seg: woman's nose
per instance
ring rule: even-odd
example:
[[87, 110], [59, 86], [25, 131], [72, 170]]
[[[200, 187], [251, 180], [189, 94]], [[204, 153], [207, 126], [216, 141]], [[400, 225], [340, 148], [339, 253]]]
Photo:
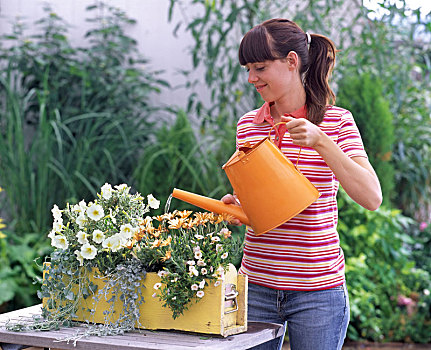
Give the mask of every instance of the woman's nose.
[[255, 83], [258, 79], [255, 73], [251, 70], [249, 72], [248, 78], [248, 82], [251, 84]]

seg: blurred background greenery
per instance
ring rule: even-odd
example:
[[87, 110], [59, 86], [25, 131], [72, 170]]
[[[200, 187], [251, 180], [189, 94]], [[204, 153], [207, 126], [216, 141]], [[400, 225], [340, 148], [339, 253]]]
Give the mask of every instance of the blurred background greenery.
[[[125, 27], [136, 23], [125, 12], [100, 1], [87, 8], [88, 20], [95, 25], [81, 40], [85, 45], [75, 46], [70, 43], [67, 23], [47, 5], [44, 17], [35, 22], [36, 33], [27, 34], [24, 22], [15, 23], [11, 32], [3, 35], [0, 50], [0, 170], [1, 201], [0, 246], [0, 313], [39, 302], [36, 296], [43, 258], [51, 251], [47, 235], [52, 221], [50, 210], [55, 202], [61, 209], [66, 203], [94, 197], [104, 183], [127, 183], [143, 194], [152, 193], [164, 203], [174, 187], [218, 198], [231, 190], [221, 166], [234, 151], [236, 123], [242, 112], [257, 107], [262, 102], [255, 91], [247, 86], [247, 77], [237, 62], [238, 38], [254, 25], [283, 12], [308, 31], [333, 36], [340, 51], [332, 83], [338, 97], [337, 104], [351, 110], [361, 131], [368, 154], [381, 180], [385, 204], [375, 212], [369, 212], [354, 203], [341, 190], [339, 197], [339, 231], [346, 258], [346, 272], [351, 304], [351, 323], [347, 332], [350, 340], [397, 341], [431, 343], [431, 132], [431, 94], [430, 83], [431, 61], [431, 16], [409, 9], [404, 1], [381, 1], [379, 15], [356, 1], [308, 0], [294, 6], [289, 1], [245, 0], [193, 0], [186, 5], [196, 14], [191, 19], [178, 21], [175, 28], [189, 32], [194, 40], [190, 44], [191, 70], [183, 70], [189, 91], [187, 107], [183, 109], [168, 104], [158, 105], [148, 99], [151, 93], [171, 88], [157, 71], [142, 70], [138, 66], [148, 59], [138, 50], [136, 41], [127, 34]], [[173, 21], [175, 11], [185, 11], [184, 1], [170, 0], [167, 21]], [[195, 88], [208, 90], [210, 98], [203, 100]], [[184, 209], [187, 205], [173, 199], [171, 208]], [[243, 228], [235, 231], [236, 239], [243, 239]], [[203, 76], [196, 77], [192, 71], [201, 71]]]

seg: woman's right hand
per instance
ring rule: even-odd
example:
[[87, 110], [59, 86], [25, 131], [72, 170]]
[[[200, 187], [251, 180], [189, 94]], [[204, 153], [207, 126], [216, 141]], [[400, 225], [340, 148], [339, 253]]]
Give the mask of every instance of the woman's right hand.
[[[234, 194], [226, 194], [226, 195], [222, 197], [221, 201], [226, 204], [231, 204], [235, 205], [240, 206], [240, 204], [237, 198]], [[235, 218], [231, 220], [228, 223], [236, 226], [239, 226], [243, 224], [239, 219]]]

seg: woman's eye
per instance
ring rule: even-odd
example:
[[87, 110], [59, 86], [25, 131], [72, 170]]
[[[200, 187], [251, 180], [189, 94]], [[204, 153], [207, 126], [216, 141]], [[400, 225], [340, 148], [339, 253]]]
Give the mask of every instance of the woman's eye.
[[256, 67], [256, 70], [259, 71], [263, 71], [265, 67]]

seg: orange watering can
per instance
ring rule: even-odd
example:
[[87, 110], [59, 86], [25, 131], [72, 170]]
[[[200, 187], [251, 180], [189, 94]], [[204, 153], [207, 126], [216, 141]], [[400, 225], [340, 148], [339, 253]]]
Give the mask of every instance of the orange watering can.
[[246, 144], [234, 153], [223, 167], [242, 207], [231, 204], [225, 204], [221, 201], [201, 196], [185, 191], [174, 189], [172, 196], [207, 210], [218, 213], [227, 213], [237, 218], [245, 224], [251, 226], [257, 236], [279, 226], [298, 214], [314, 202], [320, 195], [318, 191], [304, 175], [298, 171], [295, 165], [288, 159], [283, 154], [270, 138], [270, 132], [278, 123], [271, 128], [268, 136], [253, 146]]

